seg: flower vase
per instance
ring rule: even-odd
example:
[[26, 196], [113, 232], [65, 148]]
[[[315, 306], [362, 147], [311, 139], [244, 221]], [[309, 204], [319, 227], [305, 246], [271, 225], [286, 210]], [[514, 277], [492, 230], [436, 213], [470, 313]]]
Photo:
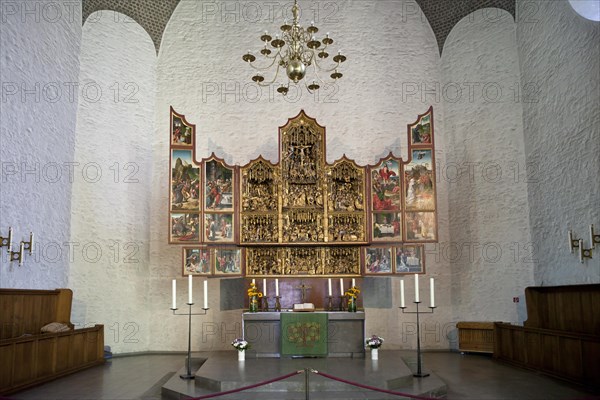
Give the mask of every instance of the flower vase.
[[253, 313], [258, 312], [259, 306], [258, 301], [258, 297], [256, 296], [252, 296], [250, 297], [249, 306], [249, 312]]
[[356, 304], [356, 299], [353, 297], [349, 297], [348, 302], [348, 307], [347, 305], [348, 312], [355, 312], [357, 311]]
[[238, 353], [238, 361], [245, 361], [245, 350], [239, 350]]
[[372, 348], [371, 351], [371, 359], [374, 360], [378, 360], [378, 348]]

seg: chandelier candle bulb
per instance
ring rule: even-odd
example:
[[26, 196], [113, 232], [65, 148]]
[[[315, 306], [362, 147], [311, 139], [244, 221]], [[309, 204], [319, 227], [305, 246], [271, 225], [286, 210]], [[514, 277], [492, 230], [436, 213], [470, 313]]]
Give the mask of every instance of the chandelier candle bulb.
[[192, 291], [192, 275], [188, 275], [188, 304], [193, 304]]
[[430, 278], [430, 307], [433, 308], [435, 307], [435, 303], [434, 284], [434, 278]]
[[204, 294], [204, 308], [207, 309], [208, 309], [208, 280], [204, 280], [204, 284], [203, 282], [204, 288], [203, 286], [204, 291], [203, 296]]
[[343, 278], [340, 278], [340, 294], [341, 292], [340, 296], [344, 296], [344, 287]]
[[279, 297], [279, 280], [277, 279], [275, 279], [275, 287], [276, 297]]
[[400, 302], [401, 302], [400, 306], [401, 308], [405, 308], [405, 304], [404, 287], [404, 280], [401, 280], [400, 283]]
[[418, 274], [415, 274], [415, 303], [419, 303], [419, 283]]
[[174, 278], [172, 281], [172, 309], [176, 309], [177, 308], [176, 303], [176, 281]]
[[332, 282], [331, 278], [328, 278], [328, 296], [332, 296]]
[[263, 296], [267, 297], [267, 292], [266, 279], [263, 279]]

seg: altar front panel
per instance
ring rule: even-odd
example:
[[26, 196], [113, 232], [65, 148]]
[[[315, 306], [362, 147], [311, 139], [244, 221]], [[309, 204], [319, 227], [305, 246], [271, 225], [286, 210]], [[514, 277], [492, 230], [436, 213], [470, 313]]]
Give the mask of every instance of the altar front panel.
[[[327, 344], [328, 350], [327, 357], [346, 357], [363, 358], [365, 354], [364, 340], [365, 336], [365, 312], [352, 313], [346, 312], [314, 312], [313, 314], [327, 314], [328, 320], [328, 339]], [[243, 313], [243, 324], [244, 338], [249, 342], [251, 349], [247, 352], [249, 357], [281, 357], [281, 312], [260, 312], [258, 313]]]

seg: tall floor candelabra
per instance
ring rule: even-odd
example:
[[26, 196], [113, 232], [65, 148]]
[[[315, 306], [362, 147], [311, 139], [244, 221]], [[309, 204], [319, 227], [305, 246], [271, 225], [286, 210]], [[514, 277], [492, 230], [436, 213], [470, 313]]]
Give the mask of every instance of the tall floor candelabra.
[[404, 310], [408, 307], [402, 306], [398, 308], [401, 308], [403, 313], [410, 314], [416, 314], [417, 324], [417, 372], [412, 376], [417, 377], [426, 377], [430, 375], [430, 374], [422, 372], [421, 348], [420, 345], [420, 328], [419, 313], [433, 313], [436, 306], [430, 306], [430, 311], [425, 312], [419, 311], [419, 307], [420, 301], [415, 301], [412, 303], [416, 304], [416, 311], [408, 311]]
[[209, 308], [202, 308], [203, 312], [199, 313], [192, 313], [192, 305], [195, 303], [185, 303], [189, 306], [187, 313], [178, 313], [175, 311], [179, 308], [171, 308], [173, 315], [188, 315], [188, 345], [187, 362], [187, 366], [186, 364], [187, 369], [186, 374], [180, 375], [180, 379], [193, 379], [196, 377], [191, 372], [191, 319], [192, 315], [206, 315]]

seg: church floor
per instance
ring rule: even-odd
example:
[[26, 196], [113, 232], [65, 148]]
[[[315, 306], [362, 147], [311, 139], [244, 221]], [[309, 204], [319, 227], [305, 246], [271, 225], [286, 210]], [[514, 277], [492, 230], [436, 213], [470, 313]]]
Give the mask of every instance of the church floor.
[[[494, 361], [491, 357], [473, 354], [462, 355], [458, 353], [446, 352], [432, 352], [423, 354], [424, 369], [433, 372], [447, 384], [447, 399], [523, 399], [542, 400], [557, 399], [600, 400], [600, 397], [578, 390], [563, 383], [533, 372], [511, 367]], [[103, 366], [95, 367], [13, 395], [9, 398], [27, 400], [81, 400], [85, 399], [124, 400], [161, 400], [161, 386], [177, 371], [183, 366], [185, 355], [179, 354], [158, 355], [115, 357]], [[275, 393], [267, 395], [246, 392], [243, 397], [223, 396], [215, 399], [273, 399], [290, 398], [305, 399], [303, 394], [290, 397]], [[375, 395], [361, 398], [370, 399], [391, 399], [400, 397]], [[334, 397], [335, 393], [328, 393], [327, 397], [319, 397], [319, 393], [311, 393], [311, 399], [330, 398]], [[210, 353], [193, 353], [201, 357], [210, 356]], [[415, 352], [406, 351], [407, 356]]]

